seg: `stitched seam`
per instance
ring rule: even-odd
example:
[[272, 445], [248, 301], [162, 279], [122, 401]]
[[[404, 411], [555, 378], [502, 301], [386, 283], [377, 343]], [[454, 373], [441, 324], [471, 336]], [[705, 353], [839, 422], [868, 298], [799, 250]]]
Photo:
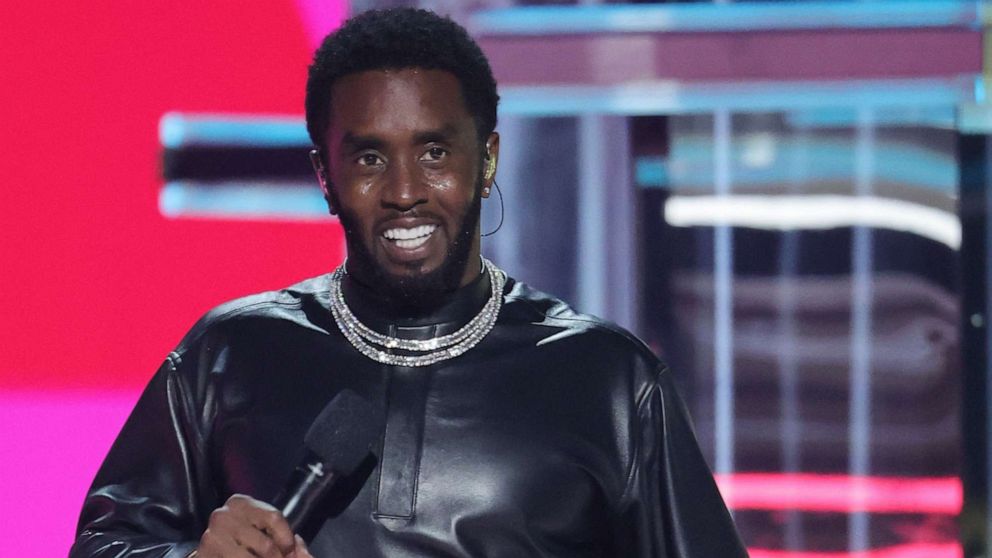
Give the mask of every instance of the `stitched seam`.
[[227, 318], [261, 307], [267, 306], [271, 307], [275, 306], [289, 308], [302, 309], [302, 301], [289, 302], [266, 300], [240, 306], [216, 315], [211, 315], [212, 311], [206, 313], [190, 332], [196, 334], [188, 339], [184, 339], [176, 349], [169, 353], [166, 359], [172, 359], [175, 363], [175, 368], [181, 367], [182, 354], [192, 345], [206, 335], [216, 322], [220, 322]]
[[[186, 402], [182, 392], [182, 379], [173, 366], [172, 373], [166, 377], [166, 396], [169, 403], [169, 418], [174, 432], [181, 433], [191, 428], [195, 430], [194, 421], [184, 420], [181, 415], [186, 413]], [[194, 485], [196, 484], [195, 463], [196, 457], [193, 453], [199, 449], [195, 449], [185, 442], [180, 435], [176, 437], [182, 453], [185, 457], [182, 465], [187, 482], [187, 488], [185, 496], [186, 505], [190, 513], [195, 515], [199, 506], [199, 502]], [[196, 437], [200, 437], [197, 432]]]
[[374, 512], [372, 516], [376, 518], [389, 519], [411, 519], [415, 516], [413, 514], [409, 515], [401, 515], [387, 514], [378, 512]]
[[373, 512], [373, 517], [386, 517], [386, 515], [379, 513], [379, 504], [381, 496], [384, 465], [383, 461], [385, 456], [385, 448], [389, 435], [390, 425], [389, 416], [391, 404], [390, 400], [393, 378], [391, 371], [388, 371], [388, 378], [389, 383], [386, 387], [385, 397], [384, 420], [384, 425], [380, 453], [381, 457], [377, 468], [378, 472], [375, 495], [375, 500]]
[[[413, 491], [411, 503], [410, 516], [412, 518], [416, 516], [417, 503], [419, 495], [419, 488], [420, 472], [423, 460], [423, 449], [426, 442], [426, 417], [427, 401], [425, 400], [423, 410], [418, 418], [420, 421], [420, 442], [418, 445], [416, 454], [416, 465], [414, 470]], [[428, 384], [424, 394], [425, 399], [429, 396], [430, 389], [430, 382], [433, 376], [428, 376], [425, 380]]]
[[277, 306], [298, 308], [302, 308], [300, 301], [292, 302], [286, 302], [274, 300], [267, 300], [248, 304], [234, 308], [216, 316], [212, 317], [211, 321], [226, 318], [258, 307], [267, 306]]
[[653, 393], [660, 390], [660, 379], [661, 375], [667, 372], [668, 368], [661, 364], [657, 373], [652, 381], [639, 396], [635, 407], [637, 420], [636, 439], [635, 447], [631, 457], [631, 461], [627, 468], [624, 490], [621, 494], [619, 502], [623, 504], [630, 496], [633, 481], [638, 469], [637, 465], [639, 457], [642, 451], [641, 446], [641, 420], [643, 408], [647, 403]]
[[[536, 314], [544, 318], [547, 318], [547, 314], [534, 305], [531, 301], [526, 299], [514, 297], [506, 297], [504, 301], [504, 306], [512, 302], [516, 302], [522, 304], [527, 307]], [[503, 315], [501, 312], [501, 317]]]
[[[637, 352], [643, 356], [647, 356], [653, 360], [657, 360], [657, 355], [640, 340], [630, 333], [615, 325], [601, 320], [595, 319], [575, 317], [552, 317], [545, 314], [540, 314], [550, 320], [555, 320], [566, 321], [589, 324], [596, 330], [605, 333], [616, 335], [631, 345]], [[547, 324], [546, 327], [555, 327], [551, 324]], [[546, 325], [544, 324], [535, 324], [538, 325]]]
[[[415, 513], [417, 492], [419, 481], [419, 474], [420, 462], [418, 458], [414, 486], [414, 494], [411, 503], [411, 514], [405, 515], [382, 513], [379, 510], [380, 500], [382, 489], [383, 470], [384, 470], [383, 464], [380, 462], [378, 469], [377, 487], [375, 497], [375, 506], [372, 514], [374, 518], [397, 519], [412, 519]], [[382, 445], [382, 452], [385, 453], [385, 445], [389, 438], [388, 433], [390, 429], [390, 423], [389, 418], [390, 406], [388, 402], [391, 397], [391, 390], [394, 389], [393, 383], [394, 379], [390, 372], [390, 383], [387, 394], [387, 405], [385, 410], [386, 416], [385, 426], [383, 430]], [[422, 450], [418, 447], [418, 453]]]
[[546, 319], [553, 320], [568, 321], [592, 324], [598, 329], [616, 334], [639, 345], [641, 344], [635, 342], [636, 338], [624, 330], [608, 322], [599, 319], [574, 316], [553, 316], [543, 311], [534, 305], [532, 301], [524, 299], [516, 299], [516, 301], [528, 307], [536, 314]]
[[[189, 422], [193, 437], [193, 441], [198, 452], [203, 453], [206, 451], [207, 443], [203, 428], [204, 424], [199, 420], [190, 420]], [[182, 364], [182, 355], [176, 351], [171, 351], [165, 360], [169, 363], [170, 371], [175, 374], [179, 380], [185, 380], [179, 371]], [[201, 409], [197, 408], [195, 401], [195, 397], [193, 397], [193, 411], [197, 413], [195, 416], [199, 418]]]

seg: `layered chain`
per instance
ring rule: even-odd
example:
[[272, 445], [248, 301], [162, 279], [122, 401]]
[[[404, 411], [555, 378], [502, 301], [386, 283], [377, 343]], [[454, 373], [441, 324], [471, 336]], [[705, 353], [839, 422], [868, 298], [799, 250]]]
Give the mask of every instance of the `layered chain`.
[[[491, 286], [490, 298], [476, 316], [460, 329], [450, 334], [425, 340], [405, 339], [384, 335], [369, 328], [355, 316], [345, 302], [341, 284], [346, 272], [343, 264], [334, 271], [330, 280], [330, 310], [341, 332], [356, 349], [364, 355], [382, 364], [417, 367], [426, 366], [461, 355], [479, 343], [494, 327], [502, 304], [502, 293], [506, 280], [506, 274], [487, 259], [483, 258], [483, 265], [489, 275]], [[424, 354], [393, 354], [394, 350]]]

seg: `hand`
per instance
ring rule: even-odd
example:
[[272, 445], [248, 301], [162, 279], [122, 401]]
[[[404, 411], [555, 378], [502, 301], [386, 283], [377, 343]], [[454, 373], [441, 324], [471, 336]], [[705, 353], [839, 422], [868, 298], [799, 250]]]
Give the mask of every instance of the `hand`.
[[193, 556], [200, 558], [312, 558], [302, 539], [293, 533], [285, 519], [277, 509], [270, 505], [245, 495], [237, 494], [230, 497], [223, 506], [211, 513], [208, 525]]

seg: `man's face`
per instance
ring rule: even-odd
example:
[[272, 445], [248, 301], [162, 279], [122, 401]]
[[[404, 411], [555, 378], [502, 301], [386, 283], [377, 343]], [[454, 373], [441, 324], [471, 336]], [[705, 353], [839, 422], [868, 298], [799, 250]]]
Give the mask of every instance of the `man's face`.
[[[343, 77], [333, 85], [326, 158], [329, 169], [330, 197], [345, 229], [349, 256], [348, 271], [357, 279], [391, 297], [415, 306], [429, 304], [437, 294], [469, 283], [479, 272], [479, 213], [482, 189], [490, 184], [481, 176], [486, 146], [479, 141], [473, 118], [465, 106], [457, 77], [443, 70], [404, 69], [367, 71]], [[498, 138], [494, 133], [488, 140], [493, 157], [498, 149]]]

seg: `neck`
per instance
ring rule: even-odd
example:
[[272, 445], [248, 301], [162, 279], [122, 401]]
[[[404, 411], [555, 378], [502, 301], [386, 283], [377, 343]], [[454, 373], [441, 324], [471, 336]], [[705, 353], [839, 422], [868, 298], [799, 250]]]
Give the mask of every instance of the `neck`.
[[479, 343], [494, 327], [499, 315], [506, 278], [505, 274], [486, 261], [486, 271], [474, 282], [458, 289], [443, 300], [438, 308], [427, 314], [417, 316], [399, 315], [373, 291], [352, 280], [348, 282], [344, 271], [341, 267], [332, 274], [330, 286], [330, 310], [341, 332], [352, 346], [367, 357], [383, 364], [405, 366], [427, 366], [459, 356]]
[[439, 294], [423, 304], [412, 305], [405, 301], [398, 301], [350, 274], [345, 275], [342, 282], [342, 289], [346, 303], [358, 319], [373, 329], [384, 331], [392, 326], [409, 327], [443, 324], [452, 324], [457, 326], [471, 319], [485, 304], [489, 297], [491, 286], [488, 273], [472, 265], [475, 272], [468, 282], [453, 290]]

